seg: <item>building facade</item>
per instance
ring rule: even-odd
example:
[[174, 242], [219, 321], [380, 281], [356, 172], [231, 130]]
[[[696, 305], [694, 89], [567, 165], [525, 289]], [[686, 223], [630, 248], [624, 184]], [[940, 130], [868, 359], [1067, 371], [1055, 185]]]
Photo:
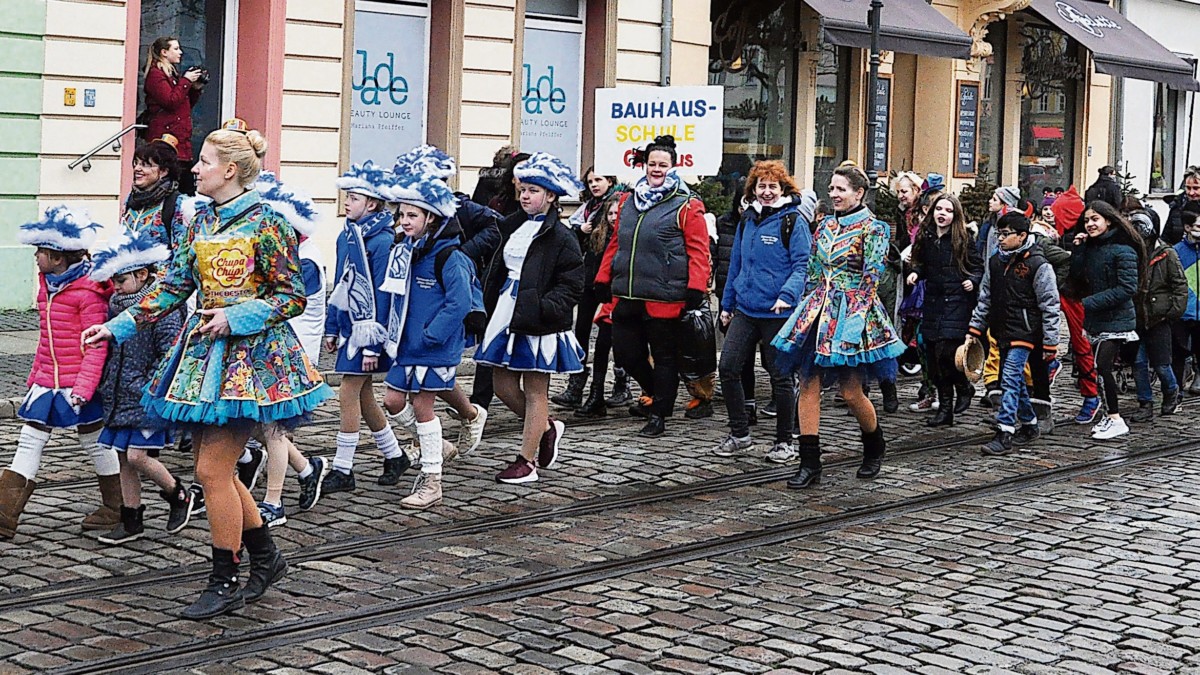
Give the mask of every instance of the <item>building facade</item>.
[[[196, 142], [227, 117], [240, 116], [265, 133], [270, 144], [265, 166], [317, 199], [328, 225], [319, 237], [331, 262], [339, 205], [333, 179], [350, 163], [370, 159], [389, 166], [396, 155], [421, 141], [436, 144], [459, 158], [458, 189], [468, 193], [502, 145], [554, 152], [584, 169], [591, 161], [594, 88], [631, 85], [722, 85], [726, 91], [724, 149], [720, 180], [732, 190], [757, 158], [783, 158], [802, 182], [823, 192], [832, 168], [846, 156], [861, 160], [869, 150], [881, 172], [908, 169], [945, 174], [955, 190], [980, 178], [1025, 188], [1084, 183], [1110, 158], [1114, 76], [1151, 78], [1176, 93], [1195, 81], [1179, 73], [1189, 66], [1160, 46], [1151, 59], [1125, 59], [1079, 28], [1100, 32], [1118, 20], [1123, 40], [1139, 30], [1105, 4], [1076, 0], [885, 0], [876, 137], [867, 140], [867, 0], [162, 0], [6, 0], [0, 33], [0, 261], [11, 273], [0, 307], [29, 307], [33, 297], [33, 268], [29, 248], [15, 245], [16, 229], [50, 203], [65, 202], [88, 208], [99, 221], [114, 227], [131, 179], [132, 134], [107, 142], [137, 119], [146, 48], [157, 36], [177, 35], [185, 51], [184, 66], [204, 65], [213, 77], [195, 110]], [[1179, 6], [1185, 0], [1129, 0]], [[89, 162], [77, 160], [99, 145]], [[1137, 90], [1126, 83], [1126, 100]]]

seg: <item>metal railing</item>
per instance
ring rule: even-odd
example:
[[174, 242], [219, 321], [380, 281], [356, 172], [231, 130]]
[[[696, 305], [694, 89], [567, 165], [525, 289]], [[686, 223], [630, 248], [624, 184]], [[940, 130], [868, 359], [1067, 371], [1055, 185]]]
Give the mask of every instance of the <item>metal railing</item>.
[[82, 170], [87, 173], [91, 168], [90, 158], [107, 147], [111, 147], [112, 151], [117, 152], [121, 150], [121, 138], [133, 130], [138, 129], [144, 129], [147, 125], [134, 123], [126, 127], [122, 130], [102, 142], [69, 164], [68, 169], [73, 170], [78, 166], [82, 164]]

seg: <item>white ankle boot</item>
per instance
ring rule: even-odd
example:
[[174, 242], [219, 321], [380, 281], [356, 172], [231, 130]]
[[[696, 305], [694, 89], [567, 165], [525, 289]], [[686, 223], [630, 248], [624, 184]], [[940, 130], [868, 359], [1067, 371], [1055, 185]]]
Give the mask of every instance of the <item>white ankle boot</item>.
[[441, 474], [432, 474], [422, 473], [418, 477], [411, 495], [401, 500], [401, 505], [407, 508], [423, 509], [440, 504], [442, 500]]

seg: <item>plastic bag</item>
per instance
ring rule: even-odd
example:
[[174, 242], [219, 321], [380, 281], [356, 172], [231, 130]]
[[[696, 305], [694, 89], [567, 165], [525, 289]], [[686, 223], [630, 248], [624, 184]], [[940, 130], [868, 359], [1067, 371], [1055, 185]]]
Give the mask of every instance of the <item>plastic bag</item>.
[[686, 380], [696, 380], [716, 371], [717, 367], [716, 346], [716, 327], [712, 311], [703, 309], [684, 312], [680, 319], [679, 347], [681, 376]]

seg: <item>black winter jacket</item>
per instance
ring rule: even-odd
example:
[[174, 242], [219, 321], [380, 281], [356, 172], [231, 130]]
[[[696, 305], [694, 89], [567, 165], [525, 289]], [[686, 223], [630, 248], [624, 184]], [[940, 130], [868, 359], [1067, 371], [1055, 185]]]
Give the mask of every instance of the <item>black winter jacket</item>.
[[[1178, 244], [1183, 238], [1184, 232], [1181, 216], [1183, 209], [1189, 202], [1185, 193], [1180, 193], [1170, 200], [1166, 200], [1169, 205], [1169, 213], [1165, 224], [1162, 229], [1161, 240], [1170, 245]], [[1198, 204], [1191, 208], [1197, 208]]]
[[[149, 424], [141, 402], [143, 391], [152, 378], [160, 362], [166, 357], [181, 332], [183, 317], [180, 309], [172, 311], [125, 342], [110, 347], [101, 382], [97, 389], [104, 403], [104, 426], [111, 428], [146, 428]], [[136, 304], [156, 287], [153, 278], [141, 291], [133, 296], [114, 295], [110, 302], [110, 317], [114, 317], [128, 307]]]
[[[723, 297], [733, 250], [740, 219], [732, 213], [724, 213], [717, 221], [718, 240], [712, 247], [712, 254], [716, 295], [719, 298]], [[735, 199], [740, 198], [735, 194]]]
[[[584, 286], [583, 258], [576, 235], [552, 213], [546, 218], [530, 246], [522, 267], [515, 309], [509, 328], [513, 334], [535, 336], [548, 335], [572, 329], [574, 310], [580, 300]], [[508, 272], [502, 253], [511, 236], [529, 218], [522, 210], [505, 219], [499, 224], [500, 240], [484, 278], [484, 303], [489, 316], [494, 311]]]
[[1084, 328], [1089, 335], [1095, 337], [1105, 333], [1118, 333], [1136, 330], [1137, 314], [1135, 303], [1139, 279], [1139, 263], [1136, 250], [1118, 237], [1116, 230], [1110, 230], [1099, 237], [1088, 239], [1073, 251], [1071, 262], [1071, 280], [1078, 284], [1083, 293], [1081, 300], [1085, 311]]
[[[917, 236], [922, 237], [919, 260], [915, 256], [912, 261], [913, 269], [925, 283], [925, 292], [921, 323], [921, 335], [926, 342], [943, 341], [961, 342], [967, 332], [971, 316], [976, 304], [983, 275], [983, 263], [975, 247], [970, 244], [967, 274], [963, 274], [954, 260], [950, 232], [938, 238], [934, 232], [922, 232]], [[962, 287], [963, 281], [970, 279], [974, 289], [968, 293]]]
[[475, 264], [477, 276], [481, 275], [490, 261], [500, 242], [500, 234], [498, 226], [501, 216], [494, 210], [470, 200], [464, 193], [456, 193], [460, 203], [455, 215], [460, 231], [461, 249]]
[[1086, 190], [1084, 199], [1086, 204], [1095, 201], [1103, 201], [1111, 205], [1115, 208], [1120, 209], [1122, 205], [1123, 200], [1119, 183], [1111, 176], [1101, 176]]

